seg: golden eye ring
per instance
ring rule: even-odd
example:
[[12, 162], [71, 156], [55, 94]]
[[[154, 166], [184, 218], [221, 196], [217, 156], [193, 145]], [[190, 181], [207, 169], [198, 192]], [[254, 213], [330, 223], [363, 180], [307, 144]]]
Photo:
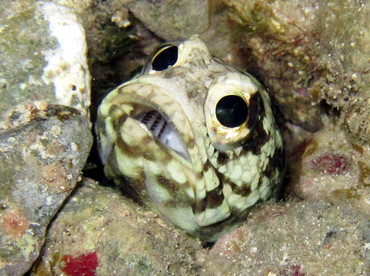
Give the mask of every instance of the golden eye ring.
[[152, 71], [153, 70], [157, 71], [161, 71], [165, 70], [171, 66], [175, 65], [178, 59], [178, 53], [179, 51], [177, 46], [176, 45], [168, 44], [164, 44], [155, 52], [151, 60]]

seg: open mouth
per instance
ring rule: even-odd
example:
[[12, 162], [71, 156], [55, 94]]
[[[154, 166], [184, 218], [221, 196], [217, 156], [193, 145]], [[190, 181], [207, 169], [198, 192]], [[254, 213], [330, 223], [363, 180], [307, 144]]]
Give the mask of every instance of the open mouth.
[[168, 122], [162, 114], [155, 110], [151, 110], [149, 111], [140, 113], [134, 118], [142, 124], [163, 144], [169, 148], [173, 150], [178, 154], [190, 162], [190, 157], [185, 144], [180, 134], [177, 130], [175, 126], [172, 122]]

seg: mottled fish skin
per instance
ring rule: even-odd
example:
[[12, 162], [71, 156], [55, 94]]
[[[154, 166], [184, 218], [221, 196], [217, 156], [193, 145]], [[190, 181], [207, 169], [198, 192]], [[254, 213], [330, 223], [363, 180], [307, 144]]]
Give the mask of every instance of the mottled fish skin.
[[[155, 52], [146, 65], [142, 74], [123, 84], [108, 94], [99, 107], [98, 118], [96, 126], [100, 156], [105, 166], [105, 175], [134, 198], [159, 214], [167, 221], [206, 241], [214, 241], [222, 234], [237, 226], [240, 221], [244, 220], [250, 208], [258, 202], [276, 198], [282, 178], [283, 162], [282, 139], [274, 119], [268, 94], [259, 82], [251, 76], [234, 68], [211, 56], [206, 46], [198, 37], [194, 36], [185, 41], [166, 44], [158, 49], [159, 53], [168, 45], [178, 47], [177, 63], [157, 72], [152, 64], [161, 56]], [[242, 98], [248, 107], [248, 117], [239, 127], [226, 127], [219, 122], [215, 109], [221, 98], [230, 95], [235, 95]], [[145, 124], [145, 120], [139, 121], [144, 115], [151, 119], [152, 109], [166, 119], [159, 122], [166, 124], [171, 124], [181, 139], [187, 150], [176, 151], [163, 143]]]

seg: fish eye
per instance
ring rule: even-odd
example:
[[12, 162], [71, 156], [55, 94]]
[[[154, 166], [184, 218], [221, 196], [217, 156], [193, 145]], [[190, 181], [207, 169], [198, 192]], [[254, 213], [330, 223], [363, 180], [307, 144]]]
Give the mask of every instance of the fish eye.
[[223, 97], [217, 102], [215, 110], [216, 117], [219, 122], [224, 126], [229, 128], [233, 128], [241, 126], [247, 119], [248, 115], [248, 108], [247, 104], [243, 98], [239, 96], [235, 95], [228, 95]]
[[154, 55], [152, 59], [152, 69], [156, 71], [161, 71], [165, 70], [169, 67], [175, 65], [178, 59], [178, 47], [174, 45], [170, 45], [166, 44], [168, 45], [164, 45], [159, 49], [157, 51]]

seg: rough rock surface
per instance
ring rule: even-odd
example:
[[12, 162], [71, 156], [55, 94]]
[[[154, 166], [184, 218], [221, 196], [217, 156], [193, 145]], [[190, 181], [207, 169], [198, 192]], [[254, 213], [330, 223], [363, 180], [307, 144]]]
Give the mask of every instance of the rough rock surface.
[[76, 15], [68, 8], [49, 2], [37, 2], [33, 3], [29, 1], [23, 6], [20, 1], [12, 2], [6, 1], [0, 5], [0, 24], [0, 94], [1, 98], [0, 105], [0, 118], [4, 119], [16, 106], [31, 103], [35, 101], [45, 100], [49, 103], [66, 105], [76, 108], [87, 115], [90, 102], [90, 75], [87, 67], [85, 33]]
[[365, 1], [344, 0], [338, 1], [318, 1], [314, 0], [294, 1], [263, 1], [259, 0], [247, 1], [234, 0], [225, 2], [231, 8], [230, 17], [235, 24], [233, 34], [235, 41], [235, 46], [239, 48], [241, 64], [261, 78], [274, 94], [286, 120], [299, 125], [310, 131], [316, 131], [322, 128], [320, 100], [341, 111], [341, 118], [349, 136], [358, 142], [365, 143], [370, 143], [370, 102], [369, 98], [370, 68], [370, 34], [368, 20], [370, 13], [370, 4]]
[[361, 211], [370, 215], [370, 150], [369, 146], [362, 146], [349, 143], [346, 138], [344, 131], [336, 125], [328, 124], [324, 129], [319, 132], [305, 145], [305, 149], [301, 158], [301, 162], [297, 162], [292, 171], [293, 171], [292, 182], [289, 189], [300, 197], [306, 199], [325, 199], [333, 203], [345, 202], [350, 202], [359, 208]]
[[344, 204], [336, 206], [320, 201], [289, 203], [281, 206], [275, 205], [266, 205], [251, 216], [247, 224], [222, 237], [209, 252], [201, 275], [290, 275], [300, 276], [307, 275], [326, 275], [330, 276], [343, 275], [367, 275], [370, 271], [370, 253], [369, 249], [370, 235], [370, 229], [369, 218], [358, 212], [356, 208]]
[[196, 250], [202, 250], [200, 244], [185, 234], [168, 226], [151, 212], [146, 211], [140, 208], [130, 200], [123, 197], [119, 192], [108, 187], [102, 187], [92, 180], [84, 179], [72, 197], [52, 224], [50, 228], [45, 246], [45, 252], [40, 262], [34, 267], [32, 275], [68, 275], [72, 276], [79, 275], [195, 275], [196, 269], [195, 258]]
[[0, 133], [0, 241], [0, 275], [21, 275], [29, 269], [37, 257], [42, 246], [47, 228], [49, 223], [64, 201], [71, 192], [79, 179], [81, 171], [86, 161], [92, 142], [89, 120], [75, 109], [62, 106], [47, 106], [42, 110], [29, 106], [32, 117], [28, 123], [24, 123], [16, 127]]
[[124, 0], [125, 6], [148, 28], [160, 37], [167, 40], [182, 39], [186, 38], [195, 33], [200, 33], [206, 30], [209, 24], [208, 7], [208, 0], [182, 0], [178, 1], [164, 0], [149, 1], [145, 0]]
[[91, 124], [88, 119], [90, 100], [90, 74], [87, 66], [85, 33], [79, 19], [71, 9], [51, 2], [23, 0], [25, 1], [5, 1], [0, 4], [0, 169], [0, 207], [0, 275], [22, 275], [27, 272], [39, 254], [44, 241], [47, 228], [51, 220], [77, 183], [92, 145]]

